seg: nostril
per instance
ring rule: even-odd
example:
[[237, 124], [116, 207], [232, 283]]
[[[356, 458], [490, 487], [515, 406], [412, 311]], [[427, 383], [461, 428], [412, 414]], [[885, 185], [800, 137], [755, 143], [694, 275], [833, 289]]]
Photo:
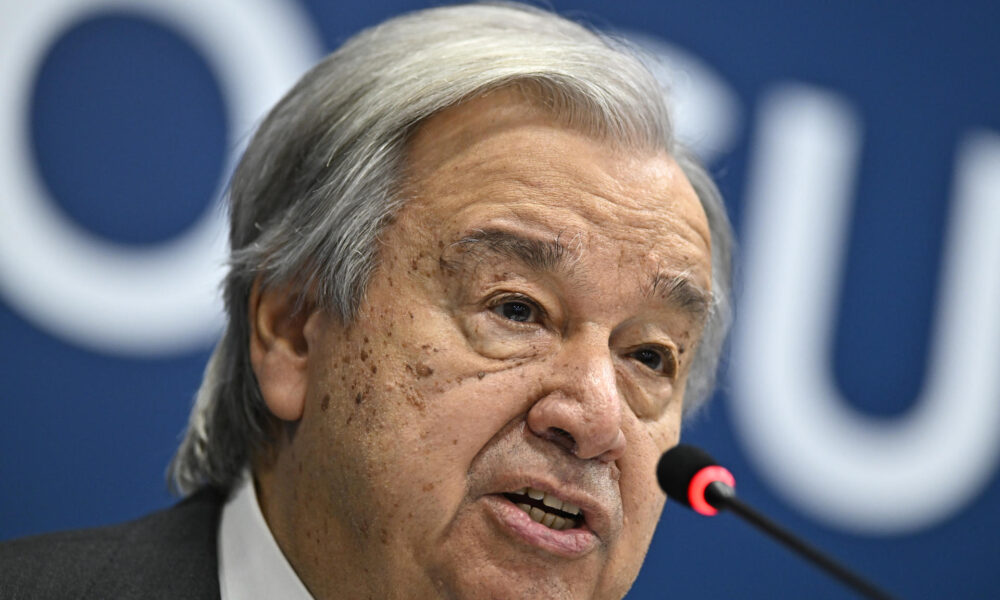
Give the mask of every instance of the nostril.
[[577, 449], [577, 445], [575, 440], [571, 433], [563, 429], [555, 427], [551, 427], [547, 430], [547, 434], [545, 437], [568, 452], [575, 455]]

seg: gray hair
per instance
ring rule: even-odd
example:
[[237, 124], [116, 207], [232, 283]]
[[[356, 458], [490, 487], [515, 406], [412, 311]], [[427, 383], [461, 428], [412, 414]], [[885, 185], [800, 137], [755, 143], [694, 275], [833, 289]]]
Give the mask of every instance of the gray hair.
[[407, 139], [427, 117], [470, 98], [504, 86], [521, 85], [546, 104], [559, 121], [632, 148], [664, 149], [674, 156], [694, 187], [708, 217], [712, 238], [713, 304], [688, 382], [686, 414], [704, 402], [711, 392], [722, 345], [730, 320], [731, 230], [720, 195], [710, 176], [692, 155], [674, 140], [663, 90], [638, 57], [621, 42], [543, 10], [516, 4], [478, 4], [435, 8], [400, 16], [360, 33], [309, 71], [271, 111], [252, 139], [232, 178], [229, 194], [231, 209], [231, 263], [223, 288], [229, 323], [207, 366], [183, 440], [167, 473], [173, 490], [187, 494], [205, 485], [229, 488], [252, 456], [267, 443], [273, 419], [264, 403], [249, 358], [249, 296], [256, 280], [263, 287], [284, 285], [348, 323], [354, 318], [375, 265], [378, 234], [401, 205], [400, 190]]

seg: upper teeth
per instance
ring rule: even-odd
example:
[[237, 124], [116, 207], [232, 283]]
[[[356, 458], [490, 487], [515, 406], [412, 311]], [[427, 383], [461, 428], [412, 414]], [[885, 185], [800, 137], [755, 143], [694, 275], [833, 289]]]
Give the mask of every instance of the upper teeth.
[[515, 494], [526, 495], [533, 499], [542, 501], [544, 505], [573, 515], [580, 515], [580, 508], [571, 502], [565, 501], [549, 493], [529, 487], [514, 491]]

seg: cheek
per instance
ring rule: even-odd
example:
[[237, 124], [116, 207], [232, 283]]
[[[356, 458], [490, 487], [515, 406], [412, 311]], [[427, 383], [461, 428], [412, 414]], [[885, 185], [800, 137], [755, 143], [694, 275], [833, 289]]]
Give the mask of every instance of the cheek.
[[628, 454], [620, 461], [621, 473], [620, 488], [622, 492], [623, 507], [627, 518], [625, 537], [631, 540], [628, 544], [634, 549], [643, 549], [639, 557], [643, 556], [657, 524], [667, 496], [660, 490], [656, 477], [656, 466], [662, 453], [678, 441], [680, 416], [672, 411], [659, 426], [640, 422], [633, 422], [635, 435], [629, 441]]
[[[397, 420], [404, 426], [398, 433], [421, 446], [460, 447], [474, 454], [520, 410], [528, 398], [531, 380], [522, 368], [526, 360], [502, 360], [480, 351], [477, 340], [483, 341], [497, 337], [482, 330], [489, 329], [487, 325], [472, 323], [475, 333], [468, 333], [465, 322], [456, 318], [447, 310], [428, 301], [405, 306], [395, 304], [402, 297], [421, 297], [416, 289], [412, 296], [397, 294], [386, 309], [370, 316], [370, 329], [380, 329], [385, 333], [380, 338], [377, 356], [371, 368], [377, 364], [377, 387], [389, 403], [388, 414], [399, 412]], [[510, 351], [531, 347], [531, 343], [520, 343], [515, 348], [497, 349], [501, 355], [511, 359]]]
[[519, 364], [490, 361], [474, 353], [445, 349], [462, 347], [461, 342], [440, 346], [431, 344], [402, 361], [402, 374], [386, 384], [387, 399], [396, 403], [401, 409], [396, 425], [400, 442], [410, 447], [417, 458], [422, 456], [434, 463], [430, 468], [439, 477], [449, 476], [465, 485], [464, 478], [474, 460], [512, 420], [523, 414], [538, 387], [538, 377], [531, 377], [531, 368]]
[[527, 360], [543, 355], [553, 342], [551, 334], [539, 328], [520, 330], [517, 326], [503, 323], [491, 311], [477, 310], [462, 316], [459, 320], [462, 334], [466, 343], [473, 352], [485, 358], [495, 360]]
[[396, 521], [387, 533], [389, 542], [397, 536], [432, 538], [439, 534], [465, 498], [468, 488], [467, 476], [474, 459], [508, 423], [524, 410], [527, 399], [531, 397], [531, 378], [515, 365], [491, 361], [469, 350], [456, 326], [432, 309], [415, 307], [412, 311], [390, 306], [383, 310], [371, 309], [360, 315], [355, 328], [342, 339], [334, 340], [342, 356], [328, 360], [328, 369], [320, 377], [325, 383], [313, 402], [326, 426], [322, 435], [336, 451], [329, 462], [350, 461], [348, 469], [368, 504], [362, 508], [365, 526], [381, 533], [386, 514]]
[[641, 449], [631, 449], [628, 461], [621, 461], [621, 474], [620, 485], [625, 513], [630, 516], [630, 526], [638, 530], [648, 530], [651, 536], [666, 498], [659, 487], [656, 478], [656, 465], [661, 453], [652, 443]]
[[624, 529], [608, 560], [604, 584], [610, 595], [621, 595], [632, 583], [640, 570], [660, 517], [666, 498], [656, 483], [655, 468], [659, 453], [654, 444], [648, 443], [637, 449], [635, 444], [630, 444], [628, 461], [620, 460], [621, 476], [619, 483], [622, 494]]

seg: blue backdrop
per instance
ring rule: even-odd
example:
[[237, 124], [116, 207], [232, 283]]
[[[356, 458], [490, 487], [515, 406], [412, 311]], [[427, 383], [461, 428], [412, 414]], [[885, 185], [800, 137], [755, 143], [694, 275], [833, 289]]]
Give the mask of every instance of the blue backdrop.
[[[1000, 482], [997, 471], [1000, 418], [1000, 47], [1000, 4], [991, 1], [850, 3], [810, 2], [598, 2], [559, 0], [555, 9], [631, 38], [654, 52], [674, 89], [681, 134], [709, 160], [728, 202], [742, 245], [738, 324], [720, 393], [684, 434], [730, 465], [742, 496], [904, 598], [985, 597], [1000, 587]], [[170, 504], [162, 475], [183, 427], [219, 322], [215, 286], [222, 254], [218, 192], [253, 122], [309, 64], [360, 29], [425, 2], [341, 3], [306, 0], [180, 1], [0, 0], [0, 325], [3, 415], [0, 425], [0, 538], [121, 521]], [[631, 597], [851, 597], [848, 593], [729, 515], [707, 520], [669, 505]]]

